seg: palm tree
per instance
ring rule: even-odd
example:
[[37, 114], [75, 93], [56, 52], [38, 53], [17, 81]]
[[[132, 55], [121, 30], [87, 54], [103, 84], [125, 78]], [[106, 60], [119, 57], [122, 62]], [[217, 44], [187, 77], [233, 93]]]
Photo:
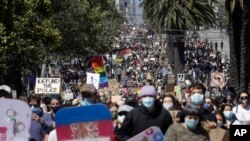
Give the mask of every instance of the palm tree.
[[242, 9], [242, 23], [241, 40], [241, 56], [240, 60], [241, 65], [240, 78], [240, 89], [241, 91], [250, 92], [250, 56], [249, 58], [250, 52], [250, 1], [248, 0], [240, 0], [240, 2]]
[[229, 15], [229, 27], [230, 49], [230, 67], [229, 72], [230, 80], [229, 82], [231, 87], [234, 89], [235, 93], [237, 93], [241, 91], [250, 91], [250, 56], [249, 58], [250, 52], [250, 19], [249, 20], [250, 13], [249, 9], [250, 1], [248, 0], [226, 0], [225, 2], [226, 10], [228, 11]]
[[241, 36], [242, 14], [241, 9], [238, 0], [226, 0], [225, 2], [226, 10], [228, 11], [229, 15], [229, 33], [230, 51], [230, 66], [229, 73], [230, 79], [229, 83], [232, 88], [233, 88], [235, 92], [239, 92], [240, 88], [240, 60], [241, 52], [240, 47], [241, 49], [240, 34]]
[[144, 0], [141, 4], [144, 10], [144, 18], [151, 24], [158, 29], [162, 27], [166, 30], [167, 34], [171, 36], [170, 37], [172, 47], [170, 47], [171, 50], [174, 49], [174, 59], [169, 59], [174, 61], [175, 70], [175, 74], [183, 72], [184, 60], [184, 46], [185, 30], [189, 29], [193, 30], [197, 26], [208, 24], [212, 24], [215, 23], [215, 16], [213, 8], [209, 1], [205, 0]]

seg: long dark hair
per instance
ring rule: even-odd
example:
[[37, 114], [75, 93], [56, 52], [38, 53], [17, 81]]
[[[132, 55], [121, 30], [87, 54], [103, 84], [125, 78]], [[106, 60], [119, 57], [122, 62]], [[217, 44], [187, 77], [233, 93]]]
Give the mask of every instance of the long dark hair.
[[179, 102], [174, 96], [170, 94], [166, 94], [165, 96], [164, 94], [162, 98], [161, 96], [162, 101], [162, 105], [164, 101], [164, 98], [169, 97], [172, 99], [174, 105], [173, 109], [176, 110], [181, 110], [182, 108], [181, 109], [181, 104]]

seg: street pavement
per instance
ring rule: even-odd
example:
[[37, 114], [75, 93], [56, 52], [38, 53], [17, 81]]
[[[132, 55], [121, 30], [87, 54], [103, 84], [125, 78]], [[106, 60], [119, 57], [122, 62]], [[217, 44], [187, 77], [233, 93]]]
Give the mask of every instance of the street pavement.
[[220, 30], [216, 30], [211, 29], [207, 30], [199, 31], [200, 38], [203, 39], [208, 39], [209, 43], [210, 41], [215, 42], [217, 41], [218, 43], [218, 49], [220, 49], [220, 42], [223, 41], [223, 45], [224, 45], [222, 52], [224, 52], [228, 57], [230, 52], [229, 40], [229, 36], [224, 33], [226, 32], [221, 32]]

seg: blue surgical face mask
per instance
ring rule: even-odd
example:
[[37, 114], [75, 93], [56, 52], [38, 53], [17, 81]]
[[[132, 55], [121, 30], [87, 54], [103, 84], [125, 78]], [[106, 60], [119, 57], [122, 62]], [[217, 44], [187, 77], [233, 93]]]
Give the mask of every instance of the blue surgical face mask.
[[203, 101], [204, 95], [203, 95], [199, 93], [196, 93], [192, 95], [191, 98], [191, 103], [196, 104], [194, 105], [199, 105], [203, 103]]
[[233, 115], [233, 112], [231, 111], [224, 111], [223, 113], [226, 119], [231, 119]]
[[87, 106], [92, 104], [92, 103], [91, 99], [87, 98], [85, 98], [81, 101], [80, 105], [83, 106]]
[[185, 118], [185, 123], [187, 126], [187, 127], [192, 129], [196, 128], [196, 127], [199, 122], [199, 120], [189, 119]]
[[155, 102], [155, 98], [153, 97], [143, 97], [142, 100], [143, 107], [144, 106], [147, 108], [152, 108], [153, 107]]
[[218, 120], [217, 122], [217, 126], [220, 127], [224, 126], [223, 125], [223, 122]]
[[173, 108], [174, 104], [172, 103], [163, 103], [163, 107], [167, 110], [171, 110]]
[[210, 104], [205, 103], [204, 105], [204, 109], [208, 109], [210, 106]]

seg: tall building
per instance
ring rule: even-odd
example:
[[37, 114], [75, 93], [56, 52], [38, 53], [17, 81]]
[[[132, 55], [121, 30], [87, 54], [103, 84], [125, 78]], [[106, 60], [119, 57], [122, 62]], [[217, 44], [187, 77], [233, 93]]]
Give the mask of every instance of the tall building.
[[139, 4], [142, 2], [139, 0], [116, 0], [116, 4], [118, 11], [124, 15], [125, 18], [126, 16], [127, 21], [131, 24], [136, 24], [138, 25], [143, 23], [142, 8], [139, 7]]

